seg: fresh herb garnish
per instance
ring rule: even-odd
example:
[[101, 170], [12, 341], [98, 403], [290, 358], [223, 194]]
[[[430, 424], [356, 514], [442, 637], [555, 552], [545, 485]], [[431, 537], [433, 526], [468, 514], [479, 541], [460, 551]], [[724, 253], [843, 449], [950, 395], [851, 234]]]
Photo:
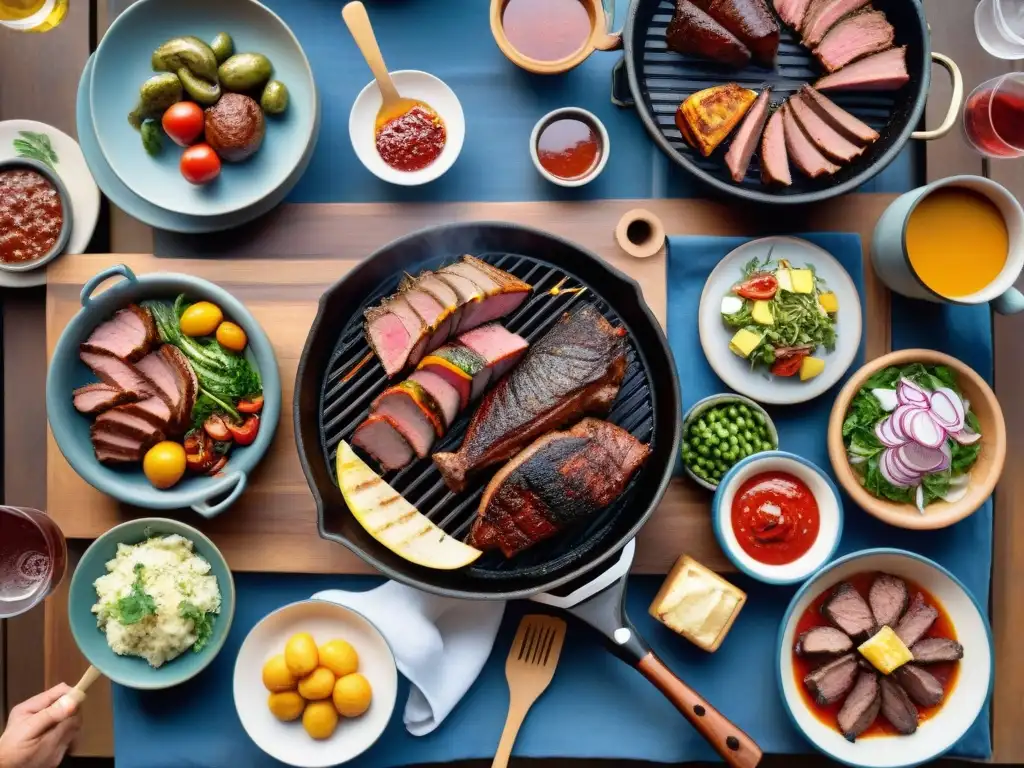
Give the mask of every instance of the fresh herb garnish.
[[198, 654], [206, 645], [212, 636], [215, 614], [202, 611], [191, 602], [183, 600], [179, 604], [178, 608], [179, 616], [183, 619], [192, 620], [197, 639], [191, 648]]
[[143, 580], [144, 564], [136, 563], [134, 567], [135, 579], [132, 584], [130, 594], [117, 600], [115, 607], [117, 620], [124, 625], [132, 625], [142, 621], [145, 617], [156, 614], [156, 604], [153, 598], [145, 592]]
[[23, 138], [14, 139], [13, 146], [18, 156], [36, 160], [45, 164], [55, 171], [59, 159], [52, 146], [49, 136], [44, 133], [25, 131], [19, 131], [19, 135]]

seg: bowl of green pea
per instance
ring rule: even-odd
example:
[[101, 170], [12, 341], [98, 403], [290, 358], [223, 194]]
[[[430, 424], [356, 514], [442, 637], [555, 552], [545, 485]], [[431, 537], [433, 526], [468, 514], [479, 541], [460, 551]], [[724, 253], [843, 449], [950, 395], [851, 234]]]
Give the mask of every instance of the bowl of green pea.
[[716, 490], [720, 481], [733, 465], [750, 455], [778, 449], [778, 433], [768, 413], [758, 404], [746, 397], [734, 394], [718, 394], [704, 398], [691, 407], [684, 416], [681, 453], [684, 470], [698, 484], [712, 491]]

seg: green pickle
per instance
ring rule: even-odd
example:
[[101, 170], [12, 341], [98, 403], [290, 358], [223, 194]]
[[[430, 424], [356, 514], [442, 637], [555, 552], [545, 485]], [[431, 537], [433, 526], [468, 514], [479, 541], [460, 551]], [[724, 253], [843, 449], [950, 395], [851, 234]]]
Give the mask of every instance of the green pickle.
[[263, 90], [260, 100], [261, 107], [266, 114], [275, 115], [282, 114], [287, 108], [289, 101], [289, 93], [287, 87], [281, 82], [277, 80], [271, 80], [266, 85]]

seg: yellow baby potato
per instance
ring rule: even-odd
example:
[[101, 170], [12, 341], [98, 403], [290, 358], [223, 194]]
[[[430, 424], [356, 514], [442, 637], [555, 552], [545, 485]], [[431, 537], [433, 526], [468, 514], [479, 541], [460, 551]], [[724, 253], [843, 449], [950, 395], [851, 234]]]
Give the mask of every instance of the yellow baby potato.
[[320, 740], [329, 738], [335, 731], [339, 718], [338, 714], [330, 701], [313, 701], [307, 705], [302, 717], [302, 722], [305, 729], [312, 738]]
[[297, 681], [288, 668], [283, 654], [278, 654], [266, 662], [262, 671], [262, 682], [270, 692], [278, 692], [295, 690]]
[[319, 663], [332, 671], [336, 677], [342, 677], [354, 673], [358, 670], [359, 661], [357, 653], [351, 644], [344, 640], [334, 639], [321, 646], [319, 650]]
[[294, 691], [269, 693], [268, 706], [272, 714], [278, 719], [285, 722], [296, 720], [301, 716], [306, 705], [305, 699]]
[[363, 675], [356, 673], [339, 678], [334, 686], [333, 695], [333, 704], [339, 715], [347, 717], [357, 717], [366, 712], [370, 705], [372, 696], [372, 690], [369, 683]]
[[319, 664], [317, 648], [313, 637], [308, 633], [299, 633], [292, 636], [286, 643], [284, 657], [288, 669], [294, 677], [301, 678], [307, 676], [315, 670]]
[[321, 666], [298, 682], [298, 692], [304, 698], [311, 701], [326, 699], [331, 697], [335, 682], [335, 675], [326, 667]]

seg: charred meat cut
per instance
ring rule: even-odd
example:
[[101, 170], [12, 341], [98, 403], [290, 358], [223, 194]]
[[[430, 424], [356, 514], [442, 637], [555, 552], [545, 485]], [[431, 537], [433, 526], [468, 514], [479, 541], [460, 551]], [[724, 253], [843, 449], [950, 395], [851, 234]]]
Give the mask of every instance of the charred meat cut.
[[424, 389], [433, 399], [442, 411], [446, 429], [451, 427], [460, 410], [460, 400], [458, 391], [444, 379], [432, 372], [425, 370], [416, 370], [409, 377], [409, 381], [414, 382]]
[[855, 641], [865, 640], [874, 633], [876, 626], [871, 610], [868, 604], [860, 594], [851, 584], [844, 582], [839, 585], [831, 597], [822, 607], [822, 611], [826, 618], [835, 626], [847, 634]]
[[779, 28], [771, 12], [763, 0], [694, 0], [695, 4], [731, 33], [752, 52], [754, 58], [763, 64], [773, 67], [779, 43]]
[[800, 93], [806, 103], [829, 125], [850, 141], [860, 144], [869, 144], [879, 139], [879, 134], [863, 122], [838, 106], [826, 97], [809, 86], [804, 84]]
[[497, 323], [488, 323], [460, 335], [458, 341], [482, 357], [487, 367], [492, 371], [491, 380], [495, 381], [516, 364], [528, 348], [528, 344], [522, 337], [509, 331]]
[[467, 539], [468, 544], [483, 549], [499, 548], [507, 559], [540, 541], [612, 504], [620, 495], [649, 454], [649, 448], [620, 427], [598, 419], [586, 418], [567, 432], [554, 432], [543, 436], [515, 457], [495, 475], [483, 493], [477, 517]]
[[895, 632], [909, 649], [925, 636], [939, 615], [937, 609], [926, 604], [921, 593], [916, 593], [913, 598], [906, 612], [895, 628]]
[[853, 642], [846, 633], [834, 627], [823, 626], [814, 628], [800, 635], [795, 648], [797, 654], [801, 656], [826, 655], [835, 655], [847, 653], [853, 649]]
[[748, 111], [735, 136], [725, 156], [725, 161], [730, 171], [732, 179], [737, 182], [742, 182], [745, 177], [752, 157], [760, 141], [769, 112], [771, 88], [767, 87], [761, 93]]
[[165, 344], [135, 364], [140, 372], [151, 382], [156, 395], [166, 403], [170, 411], [168, 435], [186, 431], [198, 391], [198, 384], [191, 366], [181, 352], [174, 345]]
[[870, 0], [813, 0], [807, 11], [801, 28], [804, 45], [809, 48], [813, 48], [819, 44], [827, 32], [844, 17], [869, 5]]
[[836, 163], [847, 163], [859, 156], [865, 150], [862, 146], [849, 141], [833, 128], [823, 119], [797, 93], [788, 102], [789, 107], [796, 121], [804, 133], [824, 156]]
[[784, 131], [783, 113], [780, 108], [769, 118], [761, 140], [761, 153], [760, 157], [762, 181], [769, 184], [774, 183], [790, 186], [793, 182], [789, 166]]
[[822, 175], [831, 175], [838, 171], [839, 167], [828, 160], [811, 141], [799, 126], [788, 103], [781, 108], [786, 147], [788, 156], [802, 173], [811, 178], [816, 178]]
[[91, 383], [73, 390], [73, 406], [82, 414], [95, 414], [116, 406], [130, 402], [136, 399], [136, 395], [105, 383]]
[[940, 703], [945, 695], [941, 682], [933, 675], [922, 667], [909, 663], [902, 666], [893, 672], [893, 676], [916, 704], [923, 707], [933, 707]]
[[83, 351], [109, 355], [129, 362], [133, 362], [144, 356], [159, 339], [153, 318], [146, 309], [133, 304], [116, 312], [112, 318], [100, 324], [80, 346]]
[[900, 734], [908, 735], [914, 733], [918, 726], [918, 711], [903, 688], [888, 677], [882, 677], [880, 681], [881, 693], [881, 713]]
[[90, 352], [82, 350], [79, 357], [97, 376], [102, 382], [139, 397], [148, 396], [156, 394], [154, 386], [139, 371], [135, 366], [120, 359], [109, 355]]
[[819, 705], [826, 706], [839, 701], [847, 694], [854, 685], [859, 669], [856, 655], [851, 653], [827, 663], [805, 676], [804, 683]]
[[879, 574], [874, 580], [869, 590], [868, 601], [878, 628], [885, 625], [895, 627], [900, 618], [906, 610], [909, 603], [909, 593], [906, 583], [897, 577], [887, 574]]
[[540, 435], [554, 430], [586, 413], [606, 414], [618, 393], [626, 368], [624, 330], [615, 328], [592, 306], [586, 305], [565, 315], [526, 353], [521, 362], [488, 393], [473, 416], [458, 452], [435, 454], [433, 458], [450, 489], [458, 493], [464, 488], [467, 475], [476, 470], [509, 459]]
[[884, 51], [892, 46], [895, 36], [894, 29], [887, 20], [885, 14], [879, 11], [872, 11], [847, 17], [831, 28], [814, 51], [815, 55], [826, 69], [832, 73], [861, 58]]
[[920, 640], [910, 648], [915, 664], [927, 664], [949, 662], [954, 662], [963, 658], [963, 647], [960, 643], [946, 638], [931, 637]]
[[443, 433], [443, 413], [440, 407], [424, 389], [413, 382], [404, 381], [399, 384], [384, 391], [371, 405], [371, 414], [385, 416], [393, 428], [397, 430], [411, 447], [419, 458], [424, 458], [428, 455], [436, 437]]
[[742, 67], [749, 63], [751, 56], [751, 51], [730, 32], [690, 0], [678, 0], [674, 15], [666, 31], [666, 42], [669, 48], [682, 54], [701, 56], [736, 67]]
[[401, 469], [413, 460], [414, 451], [392, 420], [387, 416], [380, 414], [373, 414], [361, 423], [352, 434], [352, 443], [371, 455], [387, 470]]
[[886, 91], [897, 90], [910, 81], [906, 65], [906, 47], [902, 45], [862, 59], [818, 80], [813, 87], [820, 91]]
[[91, 427], [91, 434], [94, 439], [107, 433], [119, 435], [140, 441], [147, 448], [163, 440], [166, 434], [149, 420], [129, 411], [124, 410], [125, 406], [119, 406], [99, 414]]
[[882, 704], [878, 675], [873, 671], [860, 671], [855, 683], [838, 714], [837, 720], [840, 731], [846, 739], [852, 742], [866, 730], [875, 721]]

